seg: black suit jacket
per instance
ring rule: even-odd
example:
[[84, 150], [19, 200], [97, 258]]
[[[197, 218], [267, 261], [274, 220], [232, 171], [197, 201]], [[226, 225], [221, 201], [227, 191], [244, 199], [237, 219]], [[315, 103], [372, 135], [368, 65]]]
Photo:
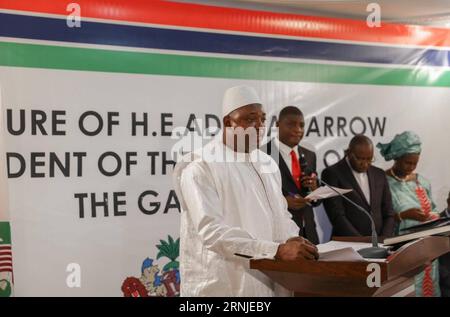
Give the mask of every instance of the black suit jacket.
[[[306, 189], [299, 190], [296, 185], [289, 169], [279, 152], [278, 148], [274, 145], [272, 140], [261, 149], [274, 158], [278, 163], [282, 180], [282, 191], [284, 196], [288, 196], [290, 193], [295, 194], [299, 194], [303, 197], [307, 195]], [[313, 243], [315, 244], [319, 244], [319, 240], [315, 224], [313, 208], [309, 206], [306, 206], [298, 210], [294, 210], [288, 209], [292, 215], [294, 220], [300, 229], [299, 235], [303, 236]], [[316, 171], [316, 157], [315, 153], [300, 146], [298, 146], [298, 151], [300, 155], [303, 153], [308, 164], [309, 169], [317, 174]], [[317, 201], [313, 206], [319, 205], [321, 203]], [[304, 227], [302, 219], [304, 220]]]
[[[353, 189], [353, 191], [345, 195], [370, 213], [375, 223], [377, 234], [381, 236], [389, 237], [393, 235], [395, 222], [391, 194], [385, 172], [377, 167], [371, 166], [368, 171], [368, 175], [370, 190], [370, 197], [371, 203], [369, 204], [355, 178], [350, 167], [345, 158], [335, 164], [325, 169], [322, 173], [322, 179], [331, 186], [347, 189]], [[340, 197], [335, 197], [324, 200], [324, 207], [333, 226], [333, 235], [340, 236], [371, 236], [371, 224], [369, 219], [366, 214], [359, 210], [354, 206]]]
[[[446, 254], [445, 254], [440, 257], [439, 258], [439, 271], [440, 283], [441, 293], [442, 297], [450, 297], [450, 252]], [[448, 217], [447, 214], [447, 209], [445, 209], [440, 213], [440, 217], [445, 218], [443, 217]]]

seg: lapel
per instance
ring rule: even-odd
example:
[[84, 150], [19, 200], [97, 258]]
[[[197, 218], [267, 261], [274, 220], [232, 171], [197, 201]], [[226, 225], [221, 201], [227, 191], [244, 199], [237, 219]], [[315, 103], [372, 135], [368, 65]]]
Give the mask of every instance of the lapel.
[[303, 152], [301, 147], [299, 145], [297, 146], [298, 158], [300, 164], [300, 156], [301, 156]]
[[280, 153], [279, 160], [279, 167], [282, 174], [285, 179], [290, 183], [292, 189], [293, 188], [294, 188], [298, 190], [297, 186], [294, 181], [293, 177], [286, 163]]
[[298, 190], [291, 173], [279, 150], [273, 141], [272, 140], [268, 146], [268, 150], [270, 147], [272, 158], [276, 159], [276, 154], [278, 157], [278, 164], [282, 178], [283, 182], [286, 181], [290, 184], [288, 188], [294, 188]]
[[281, 153], [279, 153], [279, 167], [283, 178], [289, 182], [291, 188], [295, 189], [297, 192], [298, 190], [297, 186], [289, 169], [289, 168], [281, 155]]
[[[365, 203], [367, 207], [371, 207], [370, 206], [365, 197], [358, 183], [355, 178], [351, 169], [345, 158], [342, 160], [343, 170], [343, 171], [346, 177], [351, 183], [352, 186], [361, 198], [361, 200]], [[371, 196], [372, 194], [372, 186], [369, 185], [371, 189]]]
[[369, 184], [370, 192], [370, 201], [371, 199], [370, 206], [371, 207], [370, 212], [372, 209], [374, 202], [376, 188], [375, 183], [376, 185], [375, 179], [375, 175], [373, 172], [373, 171], [372, 167], [369, 167], [369, 169], [367, 173], [368, 175]]
[[[311, 163], [308, 156], [304, 153], [303, 149], [299, 144], [297, 147], [298, 152], [298, 156], [299, 164], [300, 166], [300, 158], [302, 154], [303, 154], [307, 163], [307, 169], [311, 169], [312, 171], [312, 166], [311, 168], [310, 163]], [[301, 171], [304, 172], [306, 171]]]

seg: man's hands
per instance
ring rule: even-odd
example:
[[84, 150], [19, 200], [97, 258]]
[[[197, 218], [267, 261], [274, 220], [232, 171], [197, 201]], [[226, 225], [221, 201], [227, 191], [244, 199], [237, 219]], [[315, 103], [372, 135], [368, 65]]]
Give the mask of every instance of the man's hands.
[[[285, 197], [286, 199], [288, 204], [288, 208], [292, 210], [297, 210], [302, 208], [306, 206], [306, 205], [310, 205], [311, 200], [303, 197], [299, 195], [289, 195]], [[309, 176], [303, 176], [300, 181], [301, 181], [302, 187], [307, 188], [310, 190], [308, 191], [313, 191], [317, 189], [318, 187], [318, 182], [317, 177], [315, 173], [314, 173]]]
[[303, 176], [301, 179], [302, 188], [303, 187], [305, 187], [312, 191], [316, 190], [318, 188], [318, 184], [317, 177], [315, 173], [314, 173], [309, 176]]
[[284, 243], [279, 245], [278, 250], [275, 256], [276, 259], [287, 261], [291, 261], [299, 259], [316, 260], [319, 258], [317, 247], [308, 240], [301, 237], [294, 237], [289, 239]]
[[285, 197], [287, 201], [288, 205], [288, 208], [294, 210], [300, 209], [306, 206], [310, 201], [307, 199], [306, 199], [299, 195], [291, 196], [289, 195]]

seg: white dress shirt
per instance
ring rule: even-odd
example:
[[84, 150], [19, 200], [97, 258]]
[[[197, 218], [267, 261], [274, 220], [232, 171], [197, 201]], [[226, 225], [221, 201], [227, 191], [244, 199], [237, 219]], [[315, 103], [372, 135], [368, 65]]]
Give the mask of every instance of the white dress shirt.
[[370, 188], [369, 181], [367, 173], [359, 173], [353, 169], [347, 157], [346, 159], [347, 163], [349, 166], [355, 178], [365, 197], [368, 203], [370, 204], [370, 198], [371, 200], [370, 193]]
[[294, 146], [294, 148], [292, 148], [287, 145], [283, 143], [277, 138], [275, 138], [274, 141], [275, 146], [277, 147], [291, 174], [292, 176], [292, 164], [291, 151], [294, 151], [297, 157], [298, 160], [299, 158], [298, 146]]

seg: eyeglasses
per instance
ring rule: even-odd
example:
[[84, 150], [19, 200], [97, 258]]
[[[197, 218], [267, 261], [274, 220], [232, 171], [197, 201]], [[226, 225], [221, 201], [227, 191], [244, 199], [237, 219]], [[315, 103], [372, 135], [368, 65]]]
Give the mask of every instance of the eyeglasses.
[[362, 163], [363, 162], [371, 164], [375, 162], [377, 160], [373, 157], [370, 159], [366, 159], [357, 157], [355, 154], [350, 152], [349, 154], [352, 155], [355, 160]]

